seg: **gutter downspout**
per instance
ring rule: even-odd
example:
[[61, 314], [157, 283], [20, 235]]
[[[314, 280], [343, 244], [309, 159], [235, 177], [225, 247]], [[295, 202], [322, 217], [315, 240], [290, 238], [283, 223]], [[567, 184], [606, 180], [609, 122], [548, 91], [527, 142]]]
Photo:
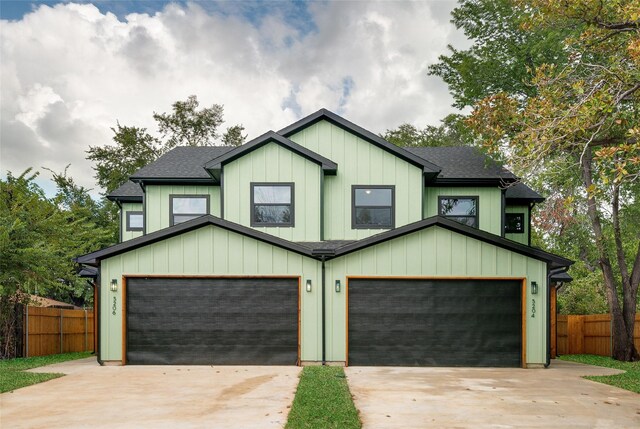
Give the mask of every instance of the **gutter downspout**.
[[322, 296], [321, 300], [322, 304], [321, 316], [322, 336], [322, 366], [326, 365], [326, 330], [325, 309], [326, 305], [325, 292], [325, 261], [326, 257], [322, 254], [321, 259], [322, 266], [321, 267], [321, 292]]
[[[96, 341], [96, 349], [97, 361], [102, 367], [104, 364], [101, 358], [101, 314], [100, 309], [101, 301], [100, 297], [101, 287], [101, 270], [98, 266], [98, 274], [96, 278], [96, 296], [94, 299], [94, 315], [97, 319], [97, 331], [93, 334], [97, 336]], [[97, 296], [97, 306], [96, 303], [96, 298]]]
[[546, 361], [544, 365], [545, 369], [549, 367], [551, 358], [551, 312], [550, 299], [551, 295], [550, 291], [552, 286], [551, 283], [551, 276], [562, 271], [566, 270], [566, 267], [559, 268], [548, 270], [547, 279], [547, 290], [546, 294], [547, 306], [546, 330], [547, 334]]

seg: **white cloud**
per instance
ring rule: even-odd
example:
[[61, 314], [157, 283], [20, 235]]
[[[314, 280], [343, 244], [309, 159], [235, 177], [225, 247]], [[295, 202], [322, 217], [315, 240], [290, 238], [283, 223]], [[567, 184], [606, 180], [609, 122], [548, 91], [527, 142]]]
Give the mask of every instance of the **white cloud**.
[[224, 104], [227, 125], [243, 122], [251, 138], [271, 129], [278, 129], [324, 106], [376, 133], [408, 121], [420, 126], [434, 124], [452, 110], [444, 83], [426, 74], [426, 69], [452, 40], [460, 42], [460, 35], [448, 21], [448, 12], [455, 4], [454, 0], [429, 2], [345, 2], [311, 3], [309, 8], [316, 27], [308, 33], [300, 32], [300, 23], [287, 22], [279, 9], [253, 25], [239, 14], [207, 12], [198, 3], [170, 4], [156, 14], [129, 14], [122, 22], [112, 13], [103, 14], [92, 4], [59, 4], [53, 7], [42, 5], [19, 21], [2, 21], [0, 55], [1, 167], [3, 175], [8, 169], [17, 174], [28, 167], [49, 167], [59, 172], [71, 163], [70, 173], [84, 186], [94, 187], [91, 165], [84, 157], [89, 146], [110, 144], [115, 122], [155, 129], [152, 113], [169, 111], [173, 102], [196, 93], [202, 105]]

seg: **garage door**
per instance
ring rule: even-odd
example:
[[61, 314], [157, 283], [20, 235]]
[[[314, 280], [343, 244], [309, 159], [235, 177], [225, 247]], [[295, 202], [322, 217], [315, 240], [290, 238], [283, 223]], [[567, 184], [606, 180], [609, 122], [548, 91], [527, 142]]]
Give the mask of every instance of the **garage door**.
[[219, 279], [197, 278], [128, 278], [126, 290], [126, 359], [128, 364], [187, 364], [296, 365], [298, 357], [298, 279], [250, 278], [232, 278]]
[[517, 367], [521, 365], [521, 282], [517, 281], [356, 279], [350, 279], [348, 289], [348, 365], [433, 366], [486, 366]]

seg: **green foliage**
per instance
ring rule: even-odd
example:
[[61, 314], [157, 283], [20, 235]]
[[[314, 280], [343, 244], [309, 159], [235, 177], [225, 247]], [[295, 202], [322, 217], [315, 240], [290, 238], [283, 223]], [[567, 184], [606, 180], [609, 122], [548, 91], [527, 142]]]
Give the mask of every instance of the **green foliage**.
[[248, 136], [242, 134], [245, 129], [243, 125], [239, 124], [228, 128], [222, 138], [223, 145], [228, 146], [239, 146], [243, 144]]
[[529, 84], [536, 68], [545, 63], [562, 64], [566, 62], [567, 56], [562, 43], [566, 34], [574, 30], [561, 27], [556, 29], [542, 28], [525, 28], [522, 23], [527, 16], [525, 9], [519, 7], [511, 0], [461, 0], [459, 5], [452, 13], [452, 22], [474, 43], [467, 50], [459, 50], [449, 45], [450, 54], [439, 56], [439, 63], [430, 66], [429, 74], [439, 76], [447, 83], [455, 101], [454, 105], [459, 108], [473, 105], [487, 96], [500, 92], [505, 92], [520, 98], [530, 97], [536, 95], [536, 87]]
[[361, 423], [347, 384], [343, 368], [338, 367], [324, 366], [304, 367], [286, 426], [287, 429], [297, 429], [301, 428], [310, 429], [340, 429], [361, 428]]
[[634, 362], [621, 362], [608, 357], [592, 355], [566, 355], [558, 357], [562, 360], [609, 368], [618, 369], [626, 372], [621, 374], [609, 376], [585, 376], [584, 378], [594, 381], [617, 387], [637, 393], [640, 393], [640, 361]]
[[170, 114], [166, 113], [159, 114], [154, 112], [153, 116], [157, 123], [160, 132], [165, 141], [164, 145], [166, 150], [170, 149], [177, 146], [201, 146], [212, 145], [214, 140], [219, 137], [218, 130], [219, 126], [223, 123], [223, 113], [224, 109], [222, 105], [214, 104], [210, 107], [197, 110], [199, 103], [195, 95], [190, 95], [186, 101], [176, 101], [172, 106], [174, 111]]
[[583, 262], [578, 262], [571, 270], [574, 281], [563, 285], [558, 294], [558, 311], [562, 314], [604, 314], [608, 312], [608, 307], [605, 295], [605, 291], [602, 279], [602, 274], [598, 271], [590, 271], [584, 268]]
[[161, 142], [147, 133], [146, 129], [134, 127], [122, 126], [118, 123], [116, 128], [111, 128], [114, 133], [113, 138], [115, 145], [103, 146], [90, 146], [87, 158], [94, 162], [95, 177], [99, 186], [108, 194], [126, 182], [133, 173], [156, 159], [167, 150]]
[[438, 146], [464, 146], [473, 145], [474, 143], [472, 134], [464, 122], [464, 117], [460, 115], [452, 114], [444, 118], [440, 126], [428, 126], [421, 130], [413, 125], [405, 123], [400, 125], [397, 129], [391, 130], [387, 130], [381, 137], [393, 144], [403, 147]]
[[68, 361], [90, 357], [92, 355], [88, 352], [80, 352], [76, 353], [70, 353], [37, 357], [0, 360], [0, 393], [8, 392], [20, 388], [39, 383], [64, 376], [64, 374], [58, 373], [42, 373], [22, 372], [25, 370]]

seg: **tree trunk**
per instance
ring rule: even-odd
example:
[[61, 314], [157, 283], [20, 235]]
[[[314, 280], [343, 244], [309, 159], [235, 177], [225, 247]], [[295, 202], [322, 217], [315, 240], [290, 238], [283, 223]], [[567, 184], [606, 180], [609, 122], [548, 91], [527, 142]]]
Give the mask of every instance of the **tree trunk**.
[[[612, 357], [617, 360], [624, 361], [640, 360], [640, 357], [634, 343], [633, 333], [635, 321], [635, 309], [637, 293], [637, 288], [631, 287], [631, 282], [626, 275], [627, 282], [623, 282], [623, 308], [621, 308], [614, 274], [610, 258], [607, 249], [607, 245], [597, 207], [598, 203], [593, 194], [588, 193], [587, 202], [587, 213], [592, 225], [598, 257], [598, 263], [603, 273], [606, 296], [612, 319], [612, 340], [613, 344]], [[587, 191], [593, 183], [592, 160], [591, 148], [589, 146], [585, 151], [581, 160], [583, 182]], [[617, 209], [617, 199], [614, 198], [613, 210]], [[618, 215], [617, 211], [614, 215], [616, 222]]]

